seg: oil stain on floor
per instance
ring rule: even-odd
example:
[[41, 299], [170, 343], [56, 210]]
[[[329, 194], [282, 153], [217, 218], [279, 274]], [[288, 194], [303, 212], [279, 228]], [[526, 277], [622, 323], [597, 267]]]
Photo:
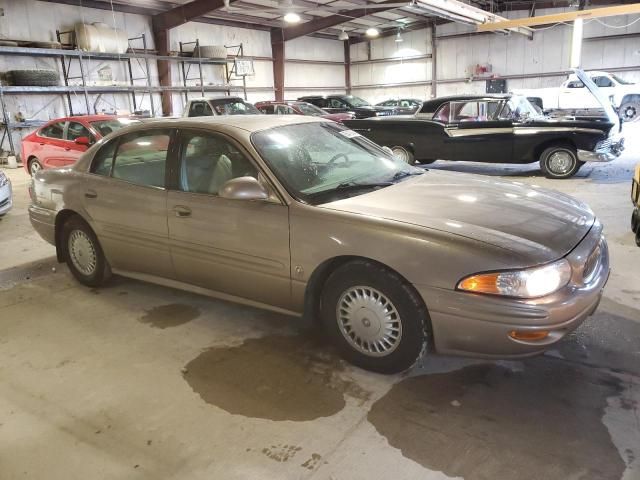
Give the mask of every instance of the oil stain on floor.
[[168, 304], [151, 308], [140, 318], [140, 322], [149, 324], [157, 328], [164, 329], [181, 325], [195, 319], [200, 315], [200, 311], [196, 308], [192, 306], [183, 304]]
[[274, 420], [307, 421], [336, 414], [345, 407], [345, 394], [361, 401], [368, 399], [370, 395], [351, 380], [346, 380], [339, 375], [344, 368], [341, 360], [327, 346], [312, 335], [274, 335], [248, 340], [239, 346], [210, 348], [188, 363], [183, 374], [192, 389], [199, 394], [204, 401], [232, 413], [250, 417]]
[[544, 358], [537, 358], [526, 362], [523, 372], [514, 372], [502, 366], [487, 364], [469, 366], [453, 372], [408, 378], [398, 383], [371, 408], [368, 419], [393, 447], [400, 449], [404, 455], [430, 469], [467, 480], [514, 478], [522, 480], [559, 479], [580, 479], [619, 480], [626, 467], [602, 420], [608, 397], [620, 395], [623, 388], [617, 379], [605, 373]]

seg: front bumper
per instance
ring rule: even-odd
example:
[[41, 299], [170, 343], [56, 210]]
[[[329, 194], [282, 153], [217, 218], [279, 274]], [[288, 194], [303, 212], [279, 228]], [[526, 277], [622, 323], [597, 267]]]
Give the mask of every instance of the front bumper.
[[5, 185], [0, 188], [0, 216], [6, 214], [12, 207], [12, 186], [10, 181]]
[[[570, 283], [562, 289], [550, 295], [535, 299], [512, 299], [416, 285], [429, 310], [433, 332], [435, 350], [440, 353], [502, 358], [517, 358], [541, 353], [575, 329], [596, 310], [609, 275], [609, 258], [606, 242], [602, 234], [602, 226], [597, 222], [587, 235], [566, 258], [571, 262], [573, 274]], [[549, 335], [541, 341], [516, 340], [509, 335], [513, 330], [521, 332], [549, 331]]]
[[622, 137], [617, 138], [613, 137], [598, 143], [593, 151], [583, 150], [577, 150], [578, 160], [585, 162], [609, 162], [620, 156], [620, 155], [624, 150], [624, 138]]

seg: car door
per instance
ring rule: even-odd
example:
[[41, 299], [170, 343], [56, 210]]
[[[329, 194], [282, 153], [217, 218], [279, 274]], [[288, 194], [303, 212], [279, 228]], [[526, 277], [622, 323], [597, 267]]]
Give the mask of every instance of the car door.
[[474, 99], [454, 102], [450, 102], [449, 121], [444, 131], [451, 139], [449, 156], [450, 160], [489, 162], [499, 163], [512, 161], [513, 141], [513, 124], [511, 120], [498, 118], [503, 102], [499, 100]]
[[600, 108], [600, 105], [598, 101], [585, 86], [581, 80], [576, 79], [567, 82], [561, 89], [559, 97], [559, 108], [564, 109], [577, 109]]
[[63, 155], [63, 165], [69, 165], [74, 164], [85, 151], [89, 148], [89, 145], [80, 144], [76, 143], [75, 140], [81, 137], [85, 137], [89, 139], [89, 144], [95, 143], [95, 137], [91, 131], [85, 126], [82, 123], [74, 121], [69, 121], [66, 126], [64, 138], [66, 143], [65, 144]]
[[168, 245], [166, 173], [173, 129], [145, 129], [114, 138], [106, 143], [95, 155], [84, 188], [84, 202], [86, 211], [92, 221], [102, 247], [113, 269], [171, 278], [174, 274]]
[[48, 167], [57, 167], [64, 166], [65, 164], [67, 142], [64, 138], [64, 134], [67, 121], [58, 121], [44, 127], [38, 132], [37, 137], [38, 143], [33, 153], [40, 161], [43, 166]]
[[205, 131], [185, 129], [179, 134], [178, 163], [175, 188], [168, 192], [168, 223], [171, 253], [177, 277], [181, 281], [231, 295], [285, 308], [289, 307], [291, 289], [288, 207], [275, 198], [268, 201], [231, 200], [218, 196], [218, 191], [227, 180], [243, 176], [258, 176], [258, 169], [243, 149], [231, 139], [223, 135]]

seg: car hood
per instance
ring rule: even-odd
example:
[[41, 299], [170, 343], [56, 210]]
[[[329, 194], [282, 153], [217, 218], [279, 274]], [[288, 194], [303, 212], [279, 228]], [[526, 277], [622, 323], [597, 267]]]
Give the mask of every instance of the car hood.
[[322, 208], [376, 217], [446, 232], [469, 238], [507, 250], [520, 257], [524, 265], [534, 265], [553, 261], [569, 253], [587, 233], [595, 221], [594, 215], [588, 206], [571, 197], [561, 193], [519, 183], [502, 181], [489, 177], [457, 173], [441, 172], [430, 170], [424, 174], [372, 192], [324, 204]]
[[609, 120], [614, 126], [616, 132], [620, 130], [620, 120], [618, 115], [613, 108], [611, 102], [584, 71], [577, 69], [573, 69], [576, 75], [583, 83], [594, 97], [596, 98], [603, 108]]

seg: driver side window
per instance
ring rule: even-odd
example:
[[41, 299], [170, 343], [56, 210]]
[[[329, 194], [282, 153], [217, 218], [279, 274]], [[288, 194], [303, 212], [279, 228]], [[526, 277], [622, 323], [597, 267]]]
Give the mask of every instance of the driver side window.
[[231, 179], [246, 176], [258, 177], [257, 169], [237, 148], [223, 137], [209, 133], [197, 132], [186, 132], [181, 135], [180, 149], [179, 187], [181, 191], [195, 193], [217, 195], [222, 186]]

